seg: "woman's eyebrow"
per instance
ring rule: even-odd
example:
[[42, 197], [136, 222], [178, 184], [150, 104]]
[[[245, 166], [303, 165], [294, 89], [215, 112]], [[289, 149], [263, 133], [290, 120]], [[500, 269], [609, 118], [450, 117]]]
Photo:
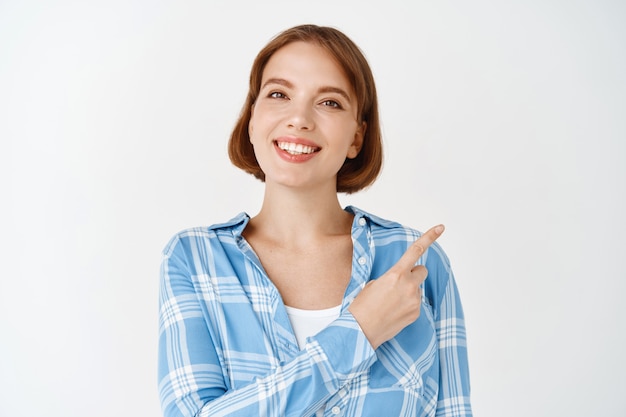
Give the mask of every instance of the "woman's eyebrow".
[[344, 97], [347, 102], [351, 102], [350, 96], [349, 96], [347, 92], [340, 88], [331, 86], [326, 86], [324, 87], [320, 87], [318, 91], [320, 93], [336, 93]]
[[281, 85], [288, 88], [293, 88], [293, 84], [287, 80], [286, 79], [278, 78], [271, 78], [267, 80], [262, 84], [261, 89], [265, 88], [267, 85], [272, 84], [276, 84]]

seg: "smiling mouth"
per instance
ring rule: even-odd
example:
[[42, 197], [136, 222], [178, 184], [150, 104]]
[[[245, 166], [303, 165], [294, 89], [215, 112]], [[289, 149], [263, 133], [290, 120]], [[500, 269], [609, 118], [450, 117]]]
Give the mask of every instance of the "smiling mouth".
[[280, 149], [292, 155], [300, 155], [311, 154], [319, 151], [321, 148], [290, 142], [279, 142], [279, 141], [275, 143]]

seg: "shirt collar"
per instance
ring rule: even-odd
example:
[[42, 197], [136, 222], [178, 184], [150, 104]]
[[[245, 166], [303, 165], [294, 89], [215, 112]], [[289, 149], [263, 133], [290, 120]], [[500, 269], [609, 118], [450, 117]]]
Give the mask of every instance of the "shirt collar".
[[234, 236], [240, 236], [243, 231], [250, 220], [250, 216], [244, 212], [239, 213], [239, 214], [228, 221], [223, 223], [220, 223], [209, 226], [209, 230], [230, 229]]
[[[344, 209], [355, 216], [353, 225], [359, 224], [360, 219], [363, 218], [369, 223], [373, 223], [384, 228], [393, 228], [402, 227], [399, 223], [387, 220], [367, 212], [354, 206], [349, 205]], [[230, 229], [235, 237], [240, 236], [250, 220], [250, 216], [245, 212], [241, 212], [236, 216], [226, 222], [216, 224], [209, 226], [209, 230]]]
[[348, 205], [345, 210], [351, 213], [355, 216], [355, 224], [359, 224], [359, 220], [362, 218], [366, 219], [369, 223], [373, 223], [384, 228], [393, 228], [402, 227], [399, 223], [387, 220], [372, 214], [353, 206]]

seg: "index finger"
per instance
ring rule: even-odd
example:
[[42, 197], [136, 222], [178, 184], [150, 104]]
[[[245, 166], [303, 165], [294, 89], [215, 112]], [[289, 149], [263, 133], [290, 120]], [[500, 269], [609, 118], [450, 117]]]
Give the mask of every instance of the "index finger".
[[443, 225], [438, 225], [431, 228], [420, 236], [406, 251], [396, 264], [397, 267], [408, 270], [412, 269], [421, 256], [425, 253], [426, 249], [442, 234], [445, 229]]

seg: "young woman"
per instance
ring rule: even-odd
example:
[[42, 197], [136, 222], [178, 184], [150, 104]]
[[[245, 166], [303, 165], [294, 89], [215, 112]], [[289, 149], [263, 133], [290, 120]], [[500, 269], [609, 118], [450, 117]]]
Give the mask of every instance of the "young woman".
[[223, 224], [186, 230], [176, 235], [164, 250], [160, 299], [159, 390], [165, 416], [470, 416], [469, 383], [463, 312], [447, 257], [434, 241], [444, 230], [440, 225], [423, 234], [353, 207], [341, 208], [337, 192], [355, 192], [371, 184], [380, 172], [382, 153], [376, 93], [371, 70], [357, 46], [341, 32], [331, 28], [309, 25], [294, 27], [278, 35], [260, 52], [252, 66], [248, 98], [228, 144], [231, 162], [265, 182], [265, 193], [261, 211], [252, 218], [243, 213]]

